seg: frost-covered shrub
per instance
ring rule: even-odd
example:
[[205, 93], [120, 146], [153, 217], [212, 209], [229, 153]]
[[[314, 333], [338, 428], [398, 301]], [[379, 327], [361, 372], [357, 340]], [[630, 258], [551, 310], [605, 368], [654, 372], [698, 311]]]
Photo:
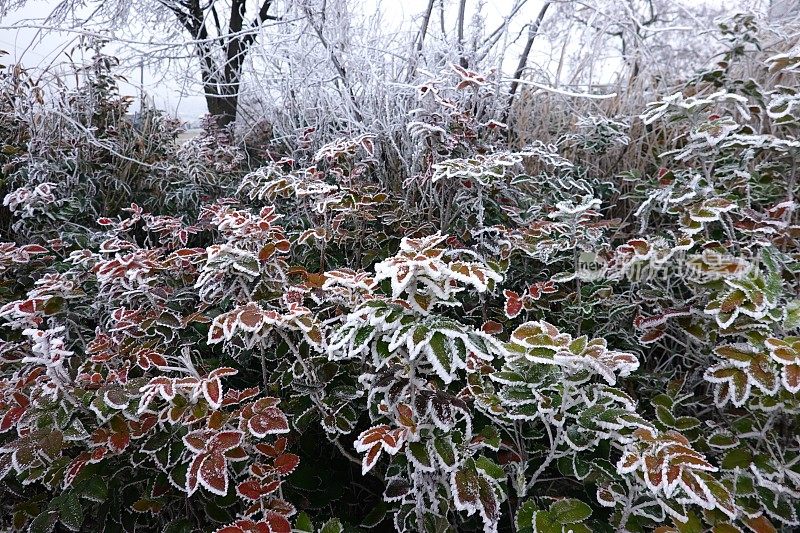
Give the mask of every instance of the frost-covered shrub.
[[[243, 157], [224, 132], [212, 131], [180, 148], [167, 141], [174, 172], [187, 177], [188, 213], [180, 202], [146, 206], [134, 196], [107, 213], [89, 214], [79, 230], [43, 225], [42, 212], [62, 221], [71, 208], [56, 193], [61, 181], [22, 180], [3, 200], [15, 217], [14, 242], [0, 244], [0, 523], [5, 529], [134, 530], [253, 532], [366, 530], [567, 532], [612, 531], [792, 531], [800, 525], [800, 448], [796, 438], [800, 396], [800, 232], [796, 170], [800, 154], [790, 90], [767, 83], [774, 75], [795, 80], [798, 59], [793, 51], [760, 59], [753, 82], [737, 78], [735, 49], [722, 66], [626, 117], [581, 116], [555, 143], [506, 144], [504, 124], [477, 114], [475, 103], [494, 96], [485, 76], [465, 71], [419, 90], [419, 107], [407, 124], [417, 156], [401, 189], [381, 180], [379, 133], [347, 135], [312, 152], [300, 140], [295, 157], [276, 158], [228, 185], [222, 175], [237, 173]], [[656, 137], [657, 154], [636, 156], [637, 174], [625, 170], [632, 130]], [[618, 160], [616, 173], [597, 174], [602, 158]], [[32, 168], [23, 157], [12, 169]]]
[[3, 215], [14, 215], [13, 227], [3, 228], [31, 240], [42, 238], [82, 239], [97, 218], [115, 215], [134, 202], [157, 214], [186, 213], [195, 216], [201, 203], [231, 193], [243, 172], [243, 153], [226, 132], [220, 131], [213, 121], [208, 122], [200, 135], [181, 145], [177, 139], [182, 127], [179, 121], [149, 106], [132, 110], [133, 98], [120, 94], [118, 76], [113, 72], [118, 60], [102, 53], [102, 41], [87, 47], [92, 59], [80, 68], [81, 84], [73, 88], [61, 81], [47, 84], [19, 68], [11, 68], [0, 76], [3, 92], [0, 112], [5, 145], [0, 156], [3, 191], [8, 195], [3, 203]]

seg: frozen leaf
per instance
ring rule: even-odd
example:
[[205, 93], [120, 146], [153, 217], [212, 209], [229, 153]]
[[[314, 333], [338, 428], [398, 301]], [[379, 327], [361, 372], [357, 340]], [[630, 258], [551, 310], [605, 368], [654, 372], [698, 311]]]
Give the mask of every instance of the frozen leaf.
[[479, 487], [478, 476], [474, 468], [470, 468], [465, 466], [454, 471], [452, 475], [452, 484], [455, 504], [457, 509], [462, 510], [466, 510], [468, 514], [472, 514], [476, 511], [479, 504]]
[[592, 513], [591, 508], [585, 503], [575, 499], [563, 499], [555, 502], [551, 505], [549, 510], [557, 522], [564, 524], [573, 524], [582, 522], [590, 517]]
[[409, 458], [416, 467], [421, 470], [430, 472], [435, 471], [426, 445], [421, 442], [409, 442], [407, 446], [407, 451]]
[[449, 437], [437, 436], [434, 440], [434, 444], [433, 446], [442, 468], [449, 471], [456, 466], [456, 451], [454, 446]]
[[380, 502], [374, 506], [370, 512], [365, 516], [360, 525], [361, 527], [369, 529], [379, 526], [385, 519], [387, 512], [387, 506], [382, 502]]
[[71, 531], [76, 531], [80, 530], [83, 520], [83, 511], [76, 493], [70, 491], [63, 494], [58, 500], [59, 521], [67, 528]]
[[327, 521], [320, 529], [320, 533], [342, 533], [343, 527], [338, 518], [334, 518]]

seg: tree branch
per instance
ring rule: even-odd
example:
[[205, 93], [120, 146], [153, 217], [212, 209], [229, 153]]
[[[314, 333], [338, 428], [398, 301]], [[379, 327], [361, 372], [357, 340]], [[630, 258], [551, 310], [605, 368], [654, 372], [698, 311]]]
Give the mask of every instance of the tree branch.
[[[535, 21], [530, 25], [529, 29], [528, 38], [524, 49], [520, 57], [517, 68], [514, 75], [515, 81], [513, 81], [510, 90], [510, 96], [512, 99], [518, 89], [519, 83], [518, 79], [521, 78], [527, 65], [528, 60], [532, 47], [537, 36], [543, 19], [551, 5], [551, 1], [547, 1], [542, 7]], [[511, 102], [509, 100], [509, 107]]]

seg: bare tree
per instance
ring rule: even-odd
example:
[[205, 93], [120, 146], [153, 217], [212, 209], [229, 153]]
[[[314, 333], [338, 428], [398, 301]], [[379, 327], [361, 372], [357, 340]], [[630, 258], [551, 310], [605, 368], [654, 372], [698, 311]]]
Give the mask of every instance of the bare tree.
[[553, 1], [547, 26], [552, 35], [561, 35], [560, 42], [569, 42], [572, 51], [573, 75], [567, 76], [568, 82], [582, 81], [590, 85], [600, 79], [601, 83], [622, 82], [627, 85], [642, 83], [647, 84], [657, 79], [673, 78], [677, 74], [687, 74], [719, 50], [709, 32], [715, 27], [714, 19], [737, 10], [735, 3], [713, 2], [695, 2], [691, 0], [597, 0], [590, 2], [576, 1]]
[[520, 56], [518, 64], [514, 74], [515, 80], [512, 82], [509, 94], [512, 99], [520, 84], [517, 80], [523, 76], [533, 44], [538, 34], [542, 22], [552, 2], [548, 1], [543, 4], [534, 22], [530, 23], [528, 27], [528, 37], [523, 51]]
[[[273, 14], [275, 0], [135, 0], [61, 0], [47, 17], [47, 23], [57, 26], [85, 27], [94, 24], [102, 28], [143, 28], [154, 35], [175, 39], [182, 33], [199, 64], [201, 81], [209, 113], [217, 117], [218, 123], [224, 126], [234, 122], [237, 113], [244, 63], [265, 22], [280, 18]], [[0, 14], [23, 6], [27, 0], [0, 0]]]
[[[201, 76], [209, 113], [218, 117], [218, 122], [223, 126], [235, 121], [241, 83], [242, 69], [247, 53], [256, 39], [257, 31], [264, 22], [276, 18], [269, 13], [274, 0], [262, 0], [255, 16], [247, 17], [247, 2], [243, 0], [231, 0], [229, 14], [226, 28], [217, 11], [217, 5], [224, 3], [213, 0], [203, 3], [199, 0], [157, 0], [175, 14], [179, 22], [195, 41], [195, 52], [201, 63]], [[209, 17], [212, 21], [217, 38], [210, 39], [208, 24]]]

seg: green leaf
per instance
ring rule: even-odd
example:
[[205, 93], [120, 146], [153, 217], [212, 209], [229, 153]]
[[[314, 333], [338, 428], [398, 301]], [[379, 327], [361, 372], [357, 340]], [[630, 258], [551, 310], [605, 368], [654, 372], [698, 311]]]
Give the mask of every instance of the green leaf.
[[620, 408], [605, 408], [601, 413], [596, 416], [595, 420], [598, 421], [611, 424], [615, 424], [619, 423], [619, 418], [630, 413], [628, 410]]
[[72, 531], [78, 531], [82, 525], [83, 519], [83, 511], [76, 493], [71, 491], [63, 494], [58, 504], [59, 518], [60, 522], [66, 527]]
[[676, 527], [680, 533], [703, 533], [704, 529], [701, 521], [694, 512], [687, 513], [688, 519], [685, 523], [681, 523], [681, 522], [677, 520], [674, 522]]
[[47, 301], [43, 308], [44, 313], [49, 316], [55, 314], [63, 308], [64, 298], [58, 296], [54, 296]]
[[533, 515], [533, 533], [561, 533], [563, 528], [555, 519], [551, 513], [546, 511], [536, 511]]
[[343, 526], [338, 518], [332, 518], [325, 523], [320, 529], [320, 533], [341, 533], [343, 530]]
[[418, 344], [422, 343], [430, 332], [430, 330], [427, 326], [423, 325], [418, 325], [415, 329], [412, 335], [412, 340], [414, 344]]
[[429, 349], [429, 360], [433, 366], [438, 376], [446, 383], [450, 383], [453, 379], [452, 373], [453, 363], [453, 359], [446, 336], [439, 332], [435, 332], [431, 337], [428, 343]]
[[588, 337], [584, 335], [575, 339], [569, 344], [569, 348], [570, 352], [576, 355], [580, 355], [585, 349], [588, 343]]
[[564, 499], [554, 502], [550, 507], [550, 512], [553, 516], [555, 520], [561, 524], [572, 524], [581, 522], [589, 518], [592, 513], [592, 509], [585, 503], [576, 499]]
[[309, 426], [317, 417], [318, 413], [316, 407], [311, 406], [299, 415], [294, 417], [293, 424], [295, 428], [298, 432], [303, 433]]
[[731, 470], [738, 466], [738, 467], [748, 469], [752, 461], [752, 456], [749, 450], [743, 447], [730, 450], [724, 455], [720, 465], [724, 470]]
[[231, 521], [232, 517], [229, 512], [221, 507], [217, 503], [213, 501], [209, 501], [205, 507], [205, 511], [208, 517], [216, 522], [221, 523], [226, 523]]
[[770, 515], [788, 524], [792, 523], [796, 523], [797, 516], [791, 501], [783, 494], [777, 494], [770, 490], [764, 487], [758, 487], [757, 490], [759, 498], [762, 504], [767, 510]]
[[784, 330], [792, 330], [800, 326], [800, 300], [791, 300], [786, 306], [786, 317], [784, 323]]
[[776, 254], [775, 249], [766, 247], [762, 249], [762, 259], [767, 268], [768, 274], [767, 279], [767, 283], [765, 288], [770, 300], [774, 301], [780, 293], [782, 286], [782, 281], [780, 276], [781, 268], [775, 256]]
[[606, 411], [606, 406], [599, 404], [595, 405], [583, 410], [578, 417], [578, 423], [582, 426], [592, 430], [599, 430], [599, 427], [594, 420]]
[[582, 480], [586, 478], [591, 472], [592, 464], [588, 462], [576, 454], [562, 457], [558, 459], [557, 465], [560, 472], [564, 475]]
[[605, 459], [595, 459], [591, 462], [592, 470], [595, 476], [608, 480], [616, 479], [618, 475], [616, 468], [612, 463]]
[[572, 477], [576, 477], [575, 472], [573, 461], [573, 456], [565, 456], [558, 459], [557, 464], [558, 469], [560, 473], [566, 476]]
[[375, 349], [382, 359], [386, 359], [390, 356], [389, 345], [387, 341], [382, 340], [378, 340], [375, 345]]
[[431, 459], [429, 455], [428, 450], [424, 443], [420, 442], [409, 442], [407, 445], [410, 453], [414, 460], [420, 464], [424, 468], [428, 468], [432, 467], [431, 463]]
[[354, 346], [354, 349], [360, 349], [368, 340], [374, 331], [375, 330], [375, 326], [368, 325], [360, 328], [359, 329], [356, 334], [353, 342]]
[[650, 400], [652, 404], [662, 406], [670, 410], [673, 406], [673, 399], [665, 394], [659, 394]]
[[188, 519], [183, 518], [172, 521], [164, 527], [163, 533], [192, 533], [192, 528], [191, 524]]
[[252, 277], [258, 276], [260, 269], [258, 259], [252, 255], [247, 255], [239, 258], [232, 265], [234, 269], [239, 271]]
[[490, 378], [494, 381], [504, 384], [509, 385], [513, 385], [517, 384], [522, 385], [526, 383], [524, 376], [516, 372], [510, 371], [500, 371], [490, 375]]
[[50, 511], [46, 511], [41, 513], [32, 521], [28, 531], [31, 533], [50, 533], [53, 529], [57, 521], [57, 513]]
[[93, 476], [87, 478], [81, 482], [77, 489], [82, 497], [95, 502], [104, 502], [108, 496], [108, 489], [107, 484], [103, 478], [98, 476]]
[[383, 502], [379, 502], [367, 515], [363, 520], [360, 527], [368, 528], [372, 528], [378, 526], [384, 519], [386, 515], [387, 509], [387, 505]]
[[520, 386], [511, 386], [501, 390], [501, 397], [511, 405], [530, 404], [535, 403], [538, 398], [528, 387]]
[[687, 416], [682, 416], [675, 419], [675, 428], [680, 431], [687, 431], [695, 428], [701, 425], [701, 421], [695, 417]]
[[491, 449], [495, 450], [495, 451], [499, 449], [501, 442], [501, 438], [499, 432], [496, 427], [492, 426], [484, 426], [479, 433], [480, 436], [484, 438], [483, 444]]
[[454, 447], [448, 438], [439, 436], [434, 439], [434, 447], [441, 461], [446, 468], [452, 468], [455, 464], [456, 460]]
[[171, 437], [170, 433], [164, 432], [157, 432], [150, 437], [144, 442], [142, 446], [142, 450], [146, 452], [154, 452], [160, 449], [166, 445], [169, 441]]
[[720, 448], [730, 448], [735, 446], [739, 443], [738, 438], [731, 434], [721, 431], [714, 434], [708, 438], [708, 444], [713, 447]]
[[660, 405], [657, 405], [655, 411], [656, 417], [660, 423], [669, 428], [675, 428], [676, 424], [676, 419], [668, 409]]
[[516, 526], [518, 533], [531, 533], [533, 530], [533, 520], [534, 514], [537, 510], [536, 506], [532, 500], [528, 500], [521, 504], [517, 512], [515, 520]]
[[295, 521], [294, 529], [302, 532], [313, 533], [314, 529], [313, 523], [310, 518], [306, 512], [301, 512], [297, 517]]
[[480, 456], [475, 459], [476, 467], [484, 472], [491, 477], [498, 480], [502, 480], [506, 478], [506, 475], [503, 469], [492, 460], [484, 456]]

